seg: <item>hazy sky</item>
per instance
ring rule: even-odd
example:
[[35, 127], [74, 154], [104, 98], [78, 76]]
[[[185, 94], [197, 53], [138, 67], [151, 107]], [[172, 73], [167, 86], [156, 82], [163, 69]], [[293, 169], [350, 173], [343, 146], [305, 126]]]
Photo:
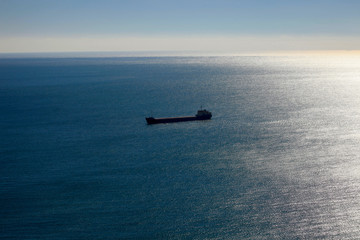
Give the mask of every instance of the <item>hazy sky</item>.
[[96, 0], [0, 0], [0, 52], [36, 52], [79, 51], [157, 51], [161, 50], [174, 51], [223, 51], [227, 52], [236, 51], [242, 52], [292, 50], [360, 50], [360, 1], [354, 0], [203, 0]]

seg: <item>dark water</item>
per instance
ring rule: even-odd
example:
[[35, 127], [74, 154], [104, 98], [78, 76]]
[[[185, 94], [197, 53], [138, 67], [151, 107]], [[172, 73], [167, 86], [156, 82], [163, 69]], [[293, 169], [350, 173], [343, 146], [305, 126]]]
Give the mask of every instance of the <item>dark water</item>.
[[[0, 124], [1, 128], [0, 157], [0, 238], [5, 239], [320, 239], [352, 239], [360, 237], [360, 57], [162, 57], [132, 58], [17, 59], [0, 59]], [[213, 112], [213, 119], [209, 121], [154, 125], [145, 125], [145, 116], [163, 117], [195, 114], [200, 105]]]

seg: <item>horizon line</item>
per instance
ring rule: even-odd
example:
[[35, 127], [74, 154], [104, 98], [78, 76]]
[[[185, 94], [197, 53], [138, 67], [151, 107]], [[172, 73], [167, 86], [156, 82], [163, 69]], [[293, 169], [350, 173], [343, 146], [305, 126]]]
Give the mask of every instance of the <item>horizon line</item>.
[[88, 58], [105, 57], [103, 58], [112, 57], [173, 57], [180, 56], [178, 57], [204, 56], [213, 57], [220, 56], [235, 56], [233, 57], [240, 56], [342, 56], [360, 56], [360, 50], [286, 50], [268, 51], [230, 52], [204, 51], [177, 51], [156, 50], [152, 51], [64, 51], [22, 52], [0, 52], [0, 58], [45, 58], [49, 57], [60, 58], [65, 58], [69, 57], [74, 58], [80, 58], [84, 57]]

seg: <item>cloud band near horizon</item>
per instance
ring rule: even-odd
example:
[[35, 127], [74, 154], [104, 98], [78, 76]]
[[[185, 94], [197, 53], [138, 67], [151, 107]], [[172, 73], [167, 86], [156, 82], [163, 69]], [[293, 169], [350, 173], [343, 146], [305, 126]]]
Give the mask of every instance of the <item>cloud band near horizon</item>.
[[320, 50], [324, 51], [339, 50], [360, 50], [360, 41], [359, 37], [351, 36], [346, 37], [342, 36], [309, 36], [279, 35], [267, 36], [246, 35], [242, 36], [123, 36], [101, 37], [8, 37], [0, 38], [0, 53], [7, 53], [47, 52], [80, 52], [84, 51], [88, 52], [111, 51], [192, 51], [215, 52], [242, 52], [247, 53], [251, 52], [286, 51], [305, 51]]

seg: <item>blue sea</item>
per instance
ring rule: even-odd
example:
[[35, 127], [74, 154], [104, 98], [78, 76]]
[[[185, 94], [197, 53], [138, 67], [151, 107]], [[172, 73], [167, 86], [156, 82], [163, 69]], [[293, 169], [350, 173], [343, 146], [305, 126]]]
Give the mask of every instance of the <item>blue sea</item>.
[[[352, 56], [280, 56], [154, 57], [28, 57], [0, 58], [0, 239], [355, 239], [360, 238], [360, 57]], [[212, 120], [168, 124], [146, 125], [146, 116], [165, 117], [194, 115], [201, 106], [212, 112]]]

